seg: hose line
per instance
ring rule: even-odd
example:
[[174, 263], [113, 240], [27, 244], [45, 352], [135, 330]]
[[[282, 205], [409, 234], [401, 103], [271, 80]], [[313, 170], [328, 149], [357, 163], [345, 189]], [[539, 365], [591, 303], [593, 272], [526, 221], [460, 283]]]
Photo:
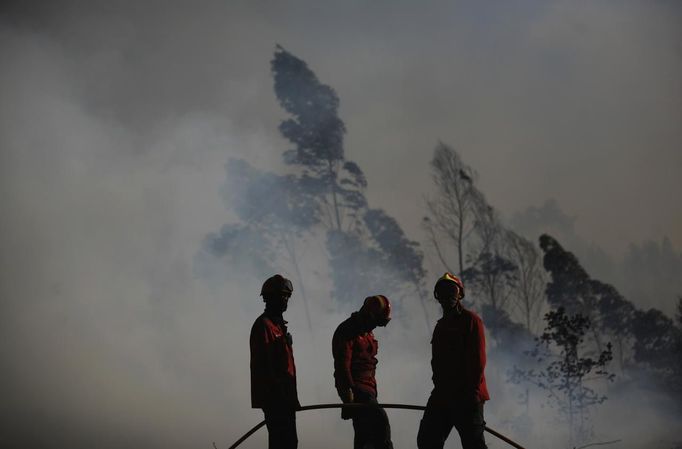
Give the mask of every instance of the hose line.
[[[371, 404], [351, 403], [349, 404], [320, 404], [304, 406], [297, 410], [298, 412], [302, 411], [322, 409], [343, 408], [379, 407], [384, 409], [388, 408], [414, 410], [425, 410], [426, 406], [421, 406], [405, 404], [389, 404], [387, 403]], [[494, 430], [487, 426], [484, 426], [485, 431], [505, 442], [517, 449], [524, 449], [523, 447], [509, 438]], [[228, 448], [231, 449], [235, 449], [236, 448], [258, 430], [265, 425], [265, 421], [262, 421], [251, 429]]]

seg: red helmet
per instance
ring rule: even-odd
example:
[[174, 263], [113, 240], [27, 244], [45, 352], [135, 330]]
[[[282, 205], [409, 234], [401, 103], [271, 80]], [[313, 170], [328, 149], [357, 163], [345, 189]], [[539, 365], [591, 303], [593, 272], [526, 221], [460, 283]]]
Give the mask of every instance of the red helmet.
[[391, 305], [389, 300], [386, 296], [380, 295], [376, 295], [365, 298], [361, 311], [369, 314], [375, 318], [378, 326], [386, 326], [391, 319]]
[[443, 276], [439, 278], [434, 287], [434, 298], [439, 299], [440, 294], [445, 293], [449, 293], [448, 289], [451, 293], [453, 286], [456, 290], [456, 298], [460, 299], [464, 297], [464, 287], [463, 283], [460, 278], [453, 274], [446, 272]]

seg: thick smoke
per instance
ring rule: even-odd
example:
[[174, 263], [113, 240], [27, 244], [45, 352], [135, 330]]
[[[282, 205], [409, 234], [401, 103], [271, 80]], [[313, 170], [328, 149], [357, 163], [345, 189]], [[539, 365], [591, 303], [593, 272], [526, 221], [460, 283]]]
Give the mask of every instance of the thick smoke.
[[[508, 215], [554, 196], [576, 219], [577, 232], [618, 255], [629, 243], [669, 236], [675, 248], [682, 246], [682, 210], [667, 202], [680, 188], [680, 7], [672, 2], [606, 2], [598, 5], [523, 1], [517, 7], [476, 2], [325, 4], [307, 2], [172, 4], [165, 2], [69, 2], [5, 3], [0, 18], [0, 142], [0, 196], [3, 208], [0, 283], [0, 353], [3, 361], [0, 445], [8, 447], [136, 448], [225, 447], [262, 417], [249, 407], [247, 335], [263, 305], [257, 294], [262, 279], [255, 275], [219, 281], [197, 268], [197, 255], [208, 233], [235, 219], [221, 197], [228, 157], [243, 158], [261, 169], [282, 170], [281, 152], [287, 145], [275, 131], [282, 114], [274, 98], [268, 64], [275, 42], [296, 50], [337, 90], [342, 101], [340, 113], [348, 125], [347, 152], [368, 174], [370, 202], [397, 217], [411, 238], [419, 240], [422, 197], [429, 190], [428, 163], [436, 139], [454, 142], [479, 173], [490, 202]], [[328, 275], [316, 247], [305, 249], [304, 269], [314, 326], [309, 332], [299, 297], [294, 296], [288, 316], [294, 336], [301, 398], [304, 403], [335, 402], [330, 347], [332, 329], [350, 312], [329, 299]], [[379, 390], [384, 402], [424, 403], [430, 389], [429, 333], [416, 302], [376, 335], [380, 341]], [[623, 439], [618, 448], [672, 447], [677, 416], [660, 392], [632, 389], [607, 391], [611, 398], [595, 417], [598, 439]], [[536, 399], [530, 413], [534, 424], [528, 433], [510, 421], [521, 413], [514, 388], [507, 386], [505, 371], [517, 358], [490, 350], [488, 424], [533, 447], [555, 447], [562, 429]], [[347, 447], [352, 427], [334, 412], [300, 414], [301, 447]], [[414, 446], [419, 416], [413, 412], [391, 412], [396, 446]], [[263, 447], [263, 430], [243, 447]], [[440, 311], [430, 303], [428, 313], [434, 322]], [[490, 439], [492, 448], [505, 446]]]

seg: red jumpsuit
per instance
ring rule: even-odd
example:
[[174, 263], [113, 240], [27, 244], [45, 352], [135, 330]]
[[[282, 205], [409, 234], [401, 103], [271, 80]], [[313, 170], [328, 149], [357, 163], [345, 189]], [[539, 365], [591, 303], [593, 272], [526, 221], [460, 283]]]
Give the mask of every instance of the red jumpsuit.
[[253, 408], [267, 408], [271, 406], [288, 406], [296, 408], [300, 406], [297, 395], [296, 378], [296, 370], [293, 353], [286, 326], [286, 321], [262, 314], [254, 323], [251, 330], [250, 338], [251, 396]]
[[[377, 384], [375, 376], [377, 362], [378, 344], [372, 332], [367, 330], [367, 326], [362, 315], [356, 311], [346, 320], [339, 325], [334, 334], [332, 342], [332, 349], [334, 360], [334, 375], [336, 389], [343, 390], [352, 389], [355, 403], [377, 404]], [[352, 418], [355, 433], [354, 440], [354, 449], [369, 447], [376, 449], [392, 449], [390, 424], [384, 409], [373, 407], [341, 412], [344, 419]]]
[[428, 401], [420, 426], [417, 439], [418, 449], [442, 449], [454, 425], [460, 436], [463, 449], [487, 449], [484, 437], [485, 422], [483, 415], [483, 403], [489, 399], [484, 372], [486, 361], [484, 326], [481, 319], [473, 312], [463, 309], [459, 312], [452, 308], [438, 322], [433, 332], [432, 345], [432, 367], [434, 388]]
[[375, 376], [377, 361], [376, 356], [378, 352], [378, 343], [371, 331], [365, 332], [360, 328], [359, 316], [355, 312], [351, 317], [340, 324], [334, 334], [332, 342], [332, 349], [334, 361], [335, 388], [345, 390], [349, 388], [365, 391], [376, 398], [377, 394], [377, 385]]
[[460, 315], [453, 311], [438, 321], [434, 330], [432, 340], [432, 364], [434, 391], [438, 397], [449, 402], [474, 402], [479, 403], [490, 399], [487, 388], [484, 372], [486, 361], [485, 338], [484, 327], [481, 319], [473, 312], [463, 309]]
[[287, 330], [286, 323], [281, 316], [273, 316], [265, 313], [256, 319], [251, 330], [250, 339], [251, 396], [252, 407], [263, 409], [268, 433], [269, 449], [296, 449], [298, 443], [295, 420], [295, 412], [300, 406], [297, 394], [296, 377], [296, 371], [293, 354], [291, 337]]

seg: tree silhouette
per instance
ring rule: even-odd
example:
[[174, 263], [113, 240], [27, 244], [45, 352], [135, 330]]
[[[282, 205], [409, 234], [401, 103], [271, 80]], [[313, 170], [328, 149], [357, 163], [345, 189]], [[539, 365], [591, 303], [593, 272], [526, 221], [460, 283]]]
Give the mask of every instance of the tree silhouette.
[[544, 265], [553, 278], [547, 287], [548, 302], [554, 307], [563, 307], [571, 313], [579, 313], [589, 318], [592, 324], [591, 332], [598, 352], [603, 346], [601, 342], [605, 335], [617, 342], [619, 364], [622, 370], [640, 378], [640, 373], [646, 382], [650, 384], [650, 379], [677, 398], [682, 398], [682, 356], [679, 349], [682, 338], [682, 328], [672, 319], [658, 309], [640, 310], [627, 300], [612, 286], [591, 278], [573, 254], [563, 249], [559, 243], [550, 236], [544, 235], [539, 240], [544, 253]]
[[244, 161], [231, 159], [227, 165], [229, 185], [232, 192], [240, 192], [235, 197], [233, 208], [241, 219], [268, 238], [279, 254], [283, 254], [285, 259], [293, 269], [296, 276], [298, 289], [302, 298], [308, 326], [312, 331], [312, 324], [309, 303], [299, 261], [298, 241], [304, 237], [320, 221], [319, 210], [313, 199], [293, 175], [279, 175], [255, 169]]
[[429, 215], [423, 218], [423, 226], [428, 232], [430, 243], [435, 249], [441, 262], [447, 271], [454, 272], [446, 255], [448, 244], [453, 245], [456, 251], [457, 266], [459, 274], [465, 270], [465, 244], [474, 228], [476, 218], [474, 201], [475, 189], [474, 184], [476, 176], [475, 172], [463, 162], [456, 150], [440, 141], [435, 149], [431, 162], [432, 178], [436, 187], [436, 193], [425, 201]]
[[433, 180], [437, 191], [426, 200], [427, 215], [422, 222], [429, 239], [445, 269], [451, 271], [452, 263], [448, 254], [453, 248], [461, 276], [474, 296], [491, 306], [490, 311], [496, 315], [492, 323], [504, 322], [511, 316], [506, 309], [517, 279], [517, 268], [506, 252], [505, 230], [500, 221], [497, 213], [476, 185], [477, 176], [473, 169], [464, 163], [456, 150], [440, 141], [435, 149], [431, 163]]
[[536, 322], [540, 321], [542, 311], [545, 301], [545, 292], [547, 281], [547, 275], [542, 266], [542, 260], [538, 248], [530, 241], [512, 231], [507, 231], [505, 237], [507, 244], [507, 254], [510, 260], [517, 268], [515, 287], [513, 291], [514, 301], [522, 316], [523, 322], [529, 332], [536, 332]]
[[485, 252], [478, 255], [473, 264], [462, 273], [462, 278], [472, 290], [477, 291], [484, 299], [485, 297], [493, 310], [504, 310], [510, 297], [512, 289], [515, 288], [517, 280], [517, 266], [502, 255], [495, 253]]
[[[424, 283], [425, 271], [423, 267], [423, 255], [420, 250], [418, 243], [408, 239], [396, 220], [381, 209], [368, 209], [365, 213], [363, 218], [372, 240], [379, 250], [382, 266], [386, 266], [394, 278], [392, 282], [399, 286], [406, 284], [413, 287], [407, 290], [419, 297], [427, 326], [430, 327], [430, 322], [425, 304], [427, 294]], [[398, 295], [402, 289], [397, 289]]]
[[510, 380], [516, 383], [530, 383], [545, 391], [548, 399], [558, 410], [567, 422], [570, 442], [572, 446], [590, 436], [592, 431], [589, 421], [589, 413], [591, 408], [603, 402], [608, 398], [587, 386], [588, 382], [602, 378], [613, 380], [615, 376], [607, 371], [606, 367], [612, 359], [611, 344], [607, 344], [605, 350], [593, 357], [586, 356], [583, 344], [585, 336], [591, 325], [587, 317], [579, 313], [573, 315], [567, 314], [565, 308], [561, 307], [557, 310], [548, 312], [545, 316], [547, 324], [545, 330], [537, 340], [536, 347], [527, 353], [542, 367], [538, 370], [514, 367], [509, 374]]
[[338, 115], [339, 99], [333, 88], [320, 82], [304, 61], [298, 58], [278, 45], [271, 63], [275, 93], [280, 105], [291, 116], [280, 123], [279, 128], [282, 135], [292, 143], [295, 147], [284, 152], [284, 161], [288, 164], [297, 167], [301, 172], [301, 187], [314, 197], [321, 212], [321, 218], [327, 228], [337, 231], [349, 230], [359, 225], [360, 217], [357, 212], [368, 204], [363, 193], [367, 185], [363, 172], [356, 163], [345, 160], [343, 141], [346, 130], [345, 125]]
[[280, 133], [295, 146], [284, 152], [284, 161], [296, 170], [299, 193], [311, 201], [325, 231], [325, 241], [333, 287], [332, 296], [341, 303], [356, 303], [358, 299], [379, 288], [387, 295], [406, 297], [406, 289], [419, 298], [425, 313], [423, 281], [423, 259], [416, 242], [407, 239], [397, 221], [380, 209], [370, 209], [365, 194], [367, 181], [360, 167], [345, 158], [343, 139], [346, 131], [344, 123], [338, 116], [339, 98], [331, 87], [321, 83], [306, 63], [278, 45], [271, 63], [275, 93], [281, 106], [290, 116], [279, 125]]
[[547, 285], [546, 292], [549, 305], [553, 308], [562, 307], [572, 314], [581, 314], [587, 317], [592, 322], [591, 331], [597, 352], [602, 350], [602, 341], [598, 297], [593, 294], [592, 288], [593, 284], [590, 277], [574, 255], [566, 250], [551, 236], [544, 234], [540, 238], [540, 246], [544, 252], [543, 263], [544, 267], [551, 274], [551, 280]]

